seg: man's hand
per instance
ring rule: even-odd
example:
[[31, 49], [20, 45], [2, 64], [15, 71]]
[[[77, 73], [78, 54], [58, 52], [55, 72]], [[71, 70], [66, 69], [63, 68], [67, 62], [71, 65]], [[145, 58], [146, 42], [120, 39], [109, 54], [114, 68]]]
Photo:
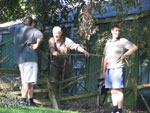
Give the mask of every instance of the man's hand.
[[126, 56], [125, 55], [124, 53], [120, 58], [122, 60], [124, 60]]
[[91, 56], [90, 55], [90, 53], [86, 51], [84, 51], [84, 55], [87, 57]]
[[138, 48], [134, 43], [129, 50], [123, 54], [120, 58], [122, 60], [126, 59], [124, 58], [134, 53]]
[[53, 52], [52, 53], [53, 56], [58, 56], [60, 54], [56, 51], [55, 51]]
[[39, 40], [38, 38], [36, 44], [30, 44], [30, 46], [29, 47], [34, 50], [37, 49], [43, 40], [43, 38], [39, 38]]
[[31, 44], [29, 47], [34, 50], [38, 48], [38, 44]]

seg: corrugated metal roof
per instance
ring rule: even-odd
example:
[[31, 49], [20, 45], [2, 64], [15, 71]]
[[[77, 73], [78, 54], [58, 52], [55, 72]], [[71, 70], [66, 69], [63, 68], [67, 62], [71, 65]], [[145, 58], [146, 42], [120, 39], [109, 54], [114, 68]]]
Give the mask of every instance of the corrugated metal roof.
[[10, 33], [9, 29], [13, 26], [17, 27], [21, 27], [25, 25], [23, 23], [19, 23], [13, 22], [15, 23], [11, 22], [7, 22], [3, 24], [0, 24], [0, 34], [5, 34]]
[[[115, 7], [113, 6], [108, 5], [104, 4], [102, 4], [102, 6], [105, 10], [105, 12], [100, 16], [98, 12], [95, 14], [95, 17], [98, 18], [106, 18], [116, 16], [121, 14], [125, 14], [125, 12], [121, 12], [117, 11]], [[150, 11], [150, 0], [139, 0], [141, 1], [140, 8], [141, 9], [137, 8], [134, 7], [132, 8], [128, 11], [128, 14], [134, 14], [139, 13], [145, 11]], [[110, 0], [110, 4], [111, 2], [113, 0]], [[123, 7], [126, 8], [126, 6]]]

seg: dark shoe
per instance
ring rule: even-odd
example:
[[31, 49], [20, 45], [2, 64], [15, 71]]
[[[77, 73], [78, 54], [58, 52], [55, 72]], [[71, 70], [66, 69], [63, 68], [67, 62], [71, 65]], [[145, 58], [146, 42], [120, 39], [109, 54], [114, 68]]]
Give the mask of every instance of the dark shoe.
[[27, 106], [28, 105], [27, 102], [23, 101], [20, 101], [20, 105], [23, 106]]
[[30, 103], [29, 101], [28, 106], [36, 106], [38, 105], [34, 102]]

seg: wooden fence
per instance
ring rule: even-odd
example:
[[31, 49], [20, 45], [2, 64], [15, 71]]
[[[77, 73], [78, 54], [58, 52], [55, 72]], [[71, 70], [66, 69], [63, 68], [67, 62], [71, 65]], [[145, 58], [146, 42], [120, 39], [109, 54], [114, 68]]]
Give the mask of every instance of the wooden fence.
[[[46, 100], [42, 99], [44, 100], [35, 99], [35, 101], [37, 104], [44, 105], [52, 105], [52, 108], [57, 109], [59, 109], [58, 103], [56, 99], [56, 95], [54, 93], [53, 87], [51, 85], [52, 78], [48, 77], [50, 78], [46, 78], [40, 79], [38, 80], [37, 84], [45, 85], [45, 89], [41, 88], [43, 89], [36, 89], [35, 88], [34, 93], [47, 93], [49, 98], [49, 99]], [[59, 90], [62, 90], [76, 83], [80, 80], [84, 79], [90, 76], [94, 76], [100, 72], [99, 70], [98, 72], [96, 72], [90, 73], [86, 75], [82, 75], [78, 76], [63, 80], [64, 81], [59, 82], [59, 84], [66, 82], [70, 82], [65, 86], [60, 88]], [[90, 92], [92, 93], [78, 95], [74, 96], [64, 97], [60, 97], [59, 101], [66, 101], [75, 99], [91, 97], [95, 97], [98, 96], [98, 92]], [[145, 84], [143, 85], [137, 85], [137, 87], [133, 88], [134, 87], [129, 87], [125, 88], [125, 90], [124, 91], [129, 93], [135, 90], [137, 90], [142, 98], [142, 99], [144, 102], [149, 112], [150, 112], [150, 110], [149, 106], [145, 100], [143, 96], [140, 92], [139, 89], [150, 87], [150, 84]], [[0, 89], [5, 89], [19, 87], [21, 84], [21, 82], [20, 81], [13, 83], [14, 82], [8, 83], [4, 83], [0, 84]], [[12, 73], [19, 74], [19, 70], [12, 69], [8, 69], [0, 68], [0, 72], [3, 73]], [[20, 89], [19, 91], [12, 91], [11, 94], [19, 96], [18, 97], [18, 98], [22, 98], [18, 95], [21, 95]], [[42, 76], [46, 76], [44, 74], [40, 73], [38, 73]], [[5, 95], [1, 93], [0, 93], [0, 95]], [[109, 91], [108, 93], [110, 93]]]

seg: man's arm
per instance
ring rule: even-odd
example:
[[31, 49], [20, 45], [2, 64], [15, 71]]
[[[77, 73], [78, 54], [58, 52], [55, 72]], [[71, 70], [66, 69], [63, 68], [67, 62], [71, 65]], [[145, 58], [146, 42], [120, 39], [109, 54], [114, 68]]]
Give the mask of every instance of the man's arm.
[[54, 44], [55, 43], [53, 38], [51, 38], [48, 40], [49, 48], [51, 53], [55, 51], [54, 47], [55, 49]]
[[128, 56], [134, 53], [138, 48], [134, 43], [129, 50], [123, 54], [120, 58], [122, 60], [127, 56]]
[[41, 38], [38, 38], [36, 44], [31, 44], [30, 47], [31, 48], [35, 50], [36, 49], [37, 49], [43, 40], [42, 36]]
[[58, 51], [55, 50], [55, 43], [54, 38], [50, 38], [48, 42], [49, 43], [49, 47], [50, 51], [51, 52], [53, 56], [58, 56], [59, 55]]
[[88, 52], [81, 47], [79, 46], [77, 50], [78, 51], [84, 53], [85, 56], [88, 57], [90, 56], [89, 52]]
[[107, 64], [106, 57], [104, 57], [103, 62], [103, 70], [102, 75], [104, 79], [105, 77], [106, 68]]
[[72, 40], [66, 37], [65, 39], [65, 43], [66, 47], [72, 50], [75, 50], [79, 52], [84, 53], [85, 56], [88, 57], [90, 56], [90, 54], [78, 44], [77, 44]]

